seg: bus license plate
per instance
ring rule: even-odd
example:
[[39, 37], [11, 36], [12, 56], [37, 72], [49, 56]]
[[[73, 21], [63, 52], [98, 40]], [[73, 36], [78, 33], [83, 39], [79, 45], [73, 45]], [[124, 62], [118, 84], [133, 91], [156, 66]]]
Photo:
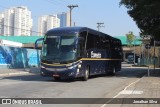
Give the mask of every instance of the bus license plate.
[[57, 74], [53, 74], [53, 77], [61, 77]]

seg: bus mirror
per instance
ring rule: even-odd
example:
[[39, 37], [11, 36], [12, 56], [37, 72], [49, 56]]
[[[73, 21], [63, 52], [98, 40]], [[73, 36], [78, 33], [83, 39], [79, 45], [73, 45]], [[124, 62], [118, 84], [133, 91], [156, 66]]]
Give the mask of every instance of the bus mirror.
[[40, 38], [36, 40], [35, 43], [35, 47], [33, 48], [38, 49], [38, 42], [42, 42], [44, 39], [45, 38]]
[[44, 44], [48, 43], [46, 42], [48, 41], [44, 41]]

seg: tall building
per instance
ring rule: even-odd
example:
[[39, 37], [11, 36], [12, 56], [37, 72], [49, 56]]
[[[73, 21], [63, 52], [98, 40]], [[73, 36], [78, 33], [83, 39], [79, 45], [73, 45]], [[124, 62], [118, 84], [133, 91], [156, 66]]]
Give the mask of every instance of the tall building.
[[2, 34], [0, 35], [8, 36], [12, 35], [12, 36], [16, 35], [14, 36], [29, 36], [31, 35], [32, 25], [33, 21], [31, 17], [31, 13], [27, 8], [27, 7], [22, 6], [20, 7], [15, 7], [8, 9], [3, 12], [4, 18], [3, 16], [3, 21], [4, 25], [2, 26], [4, 30]]
[[4, 14], [2, 14], [4, 13], [0, 14], [0, 35], [3, 35], [4, 33]]
[[68, 12], [66, 13], [64, 12], [60, 14], [57, 14], [57, 16], [60, 20], [60, 27], [65, 27], [70, 26], [70, 13]]
[[14, 26], [16, 29], [14, 31], [14, 35], [21, 35], [24, 36], [22, 35], [27, 36], [25, 35], [30, 36], [31, 35], [32, 25], [33, 20], [31, 18], [31, 12], [29, 11], [28, 10], [26, 7], [18, 7], [14, 9], [15, 13], [14, 11]]
[[39, 18], [38, 21], [38, 30], [39, 34], [37, 35], [44, 35], [44, 34], [47, 30], [47, 16], [43, 16]]
[[56, 16], [58, 15], [44, 15], [46, 16], [41, 16], [38, 20], [38, 29], [39, 35], [44, 35], [48, 30], [58, 27], [60, 27], [60, 19]]
[[14, 9], [9, 9], [5, 11], [4, 14], [4, 27], [3, 25], [4, 29], [4, 34], [2, 34], [6, 36], [13, 35], [14, 35]]

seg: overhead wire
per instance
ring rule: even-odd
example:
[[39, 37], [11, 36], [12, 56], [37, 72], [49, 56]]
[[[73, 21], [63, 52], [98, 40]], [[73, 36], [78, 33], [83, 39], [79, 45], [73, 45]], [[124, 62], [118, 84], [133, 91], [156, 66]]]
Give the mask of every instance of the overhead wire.
[[44, 34], [44, 33], [39, 32], [31, 30], [24, 29], [15, 27], [2, 24], [0, 24], [0, 26], [9, 27], [10, 28], [23, 30], [32, 32], [33, 33]]
[[[68, 2], [64, 1], [63, 2], [61, 1], [62, 2], [55, 0], [44, 0], [48, 2], [53, 3], [53, 5], [58, 6], [56, 5], [63, 6], [67, 6], [67, 4], [70, 4]], [[0, 24], [1, 26], [8, 27], [15, 29], [19, 29], [32, 32], [33, 33], [43, 34], [43, 35], [45, 34], [37, 31], [30, 30], [19, 28], [17, 28], [15, 27], [2, 24]], [[0, 7], [4, 9], [8, 9], [9, 7], [4, 6], [0, 5]], [[31, 16], [34, 17], [39, 17], [37, 16]], [[34, 25], [34, 27], [35, 27], [35, 26]]]

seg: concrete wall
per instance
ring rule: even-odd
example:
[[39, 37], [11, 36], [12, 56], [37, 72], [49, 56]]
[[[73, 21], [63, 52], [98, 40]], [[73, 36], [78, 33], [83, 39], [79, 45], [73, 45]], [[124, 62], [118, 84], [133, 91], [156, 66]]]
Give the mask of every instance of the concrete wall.
[[4, 46], [0, 46], [0, 68], [28, 68], [33, 66], [38, 67], [40, 63], [40, 50], [30, 49], [22, 48], [10, 47]]

